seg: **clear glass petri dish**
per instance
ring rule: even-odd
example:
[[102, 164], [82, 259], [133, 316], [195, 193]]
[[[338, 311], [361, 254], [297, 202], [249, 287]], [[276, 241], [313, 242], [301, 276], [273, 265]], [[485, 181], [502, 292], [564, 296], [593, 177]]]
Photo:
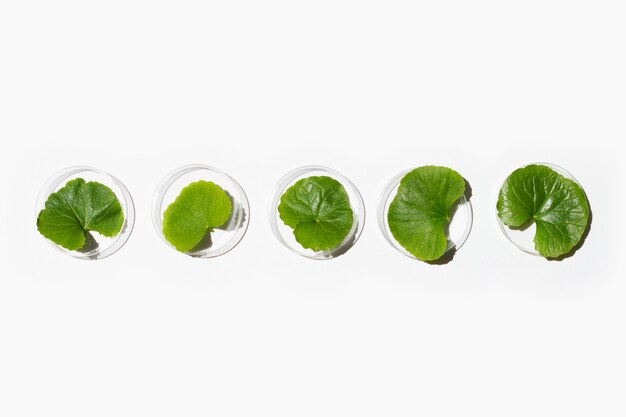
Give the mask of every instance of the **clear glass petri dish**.
[[[452, 208], [452, 218], [446, 230], [447, 246], [442, 258], [449, 254], [451, 250], [458, 251], [466, 241], [471, 231], [473, 222], [473, 213], [471, 202], [464, 194], [455, 204]], [[403, 177], [415, 168], [410, 168], [398, 174], [390, 180], [383, 190], [379, 201], [378, 210], [378, 219], [379, 227], [384, 237], [390, 245], [403, 254], [413, 259], [418, 259], [397, 242], [390, 231], [387, 214], [390, 206], [397, 193], [398, 188]]]
[[[285, 247], [298, 254], [307, 258], [319, 260], [332, 259], [345, 253], [356, 243], [362, 232], [365, 220], [365, 206], [361, 195], [355, 185], [340, 173], [327, 167], [311, 165], [298, 168], [290, 172], [280, 179], [275, 187], [270, 204], [268, 215], [271, 228], [275, 236]], [[338, 181], [345, 189], [348, 195], [353, 214], [353, 222], [351, 230], [341, 243], [332, 249], [323, 251], [316, 251], [302, 247], [296, 240], [292, 228], [284, 224], [279, 215], [278, 208], [281, 197], [286, 190], [298, 181], [311, 176], [328, 176]]]
[[[507, 240], [519, 249], [526, 253], [537, 256], [541, 256], [539, 252], [535, 249], [534, 240], [536, 229], [534, 222], [525, 228], [511, 228], [505, 225], [500, 218], [496, 208], [495, 215], [500, 229]], [[584, 193], [584, 190], [582, 186], [570, 172], [559, 166], [550, 163], [540, 162], [533, 163], [527, 164], [517, 169], [523, 168], [529, 165], [540, 165], [548, 167], [552, 169], [564, 177], [570, 179], [580, 186]], [[499, 189], [500, 191], [506, 180], [504, 178]], [[495, 202], [492, 207], [496, 207], [498, 197], [496, 194], [496, 204]], [[512, 172], [505, 177], [507, 178]]]
[[90, 232], [88, 241], [84, 249], [76, 251], [67, 249], [45, 238], [49, 244], [61, 252], [79, 259], [88, 260], [103, 259], [116, 253], [128, 240], [133, 230], [135, 219], [135, 210], [132, 198], [128, 190], [123, 183], [113, 176], [97, 168], [86, 166], [73, 166], [62, 170], [51, 176], [41, 189], [36, 200], [35, 213], [35, 219], [45, 207], [46, 201], [51, 194], [64, 187], [67, 182], [74, 179], [81, 178], [88, 182], [95, 181], [108, 186], [116, 195], [122, 207], [124, 218], [124, 223], [119, 234], [114, 237], [105, 237], [96, 232]]
[[232, 205], [232, 214], [225, 224], [213, 230], [198, 246], [185, 254], [192, 257], [201, 258], [211, 258], [223, 255], [237, 246], [244, 236], [248, 228], [250, 213], [249, 202], [243, 189], [236, 180], [220, 170], [209, 165], [197, 164], [193, 164], [180, 167], [166, 175], [157, 187], [154, 194], [152, 205], [152, 218], [154, 227], [157, 233], [166, 244], [175, 250], [174, 246], [169, 243], [163, 234], [162, 220], [164, 211], [176, 198], [184, 187], [195, 181], [203, 180], [212, 182], [221, 187], [230, 197]]

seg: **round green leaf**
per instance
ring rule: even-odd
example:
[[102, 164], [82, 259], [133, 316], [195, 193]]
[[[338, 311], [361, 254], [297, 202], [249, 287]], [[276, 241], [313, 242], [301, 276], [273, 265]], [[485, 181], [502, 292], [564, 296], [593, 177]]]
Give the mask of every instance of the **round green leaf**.
[[333, 249], [343, 241], [349, 233], [353, 224], [353, 213], [347, 192], [340, 182], [328, 176], [312, 176], [298, 181], [293, 185], [282, 195], [278, 210], [280, 217], [284, 223], [292, 229], [297, 242], [305, 248], [319, 251]]
[[588, 225], [589, 217], [589, 207], [584, 191], [576, 182], [563, 176], [547, 166], [541, 165], [529, 165], [513, 172], [506, 180], [500, 191], [497, 206], [498, 214], [503, 223], [510, 227], [521, 227], [533, 222], [537, 225], [534, 240], [536, 250], [543, 256], [549, 258], [558, 257], [569, 253], [582, 237]]
[[451, 219], [451, 210], [453, 205], [463, 194], [465, 190], [465, 182], [462, 176], [450, 168], [435, 166], [424, 166], [412, 170], [403, 177], [398, 188], [397, 194], [390, 205], [387, 216], [390, 230], [397, 242], [410, 253], [420, 260], [431, 261], [438, 259], [444, 254], [447, 246], [447, 240], [445, 228]]
[[164, 236], [178, 251], [187, 252], [191, 250], [209, 233], [215, 228], [223, 225], [230, 217], [232, 210], [232, 204], [230, 198], [224, 190], [214, 183], [201, 180], [190, 184], [183, 188], [175, 200], [167, 208], [163, 214], [162, 226]]
[[49, 196], [42, 211], [38, 214], [37, 225], [38, 231], [44, 236], [57, 244], [70, 250], [80, 250], [85, 244], [88, 231], [95, 231], [106, 237], [115, 237], [120, 231], [124, 222], [124, 214], [120, 203], [113, 191], [109, 187], [97, 182], [86, 182], [81, 177], [67, 182], [65, 186]]

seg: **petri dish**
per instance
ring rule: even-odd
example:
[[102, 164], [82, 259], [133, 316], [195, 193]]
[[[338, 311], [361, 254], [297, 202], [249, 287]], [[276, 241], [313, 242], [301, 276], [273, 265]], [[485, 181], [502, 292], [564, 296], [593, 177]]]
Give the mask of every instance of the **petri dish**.
[[[500, 230], [507, 240], [523, 252], [533, 255], [541, 257], [541, 254], [535, 249], [534, 240], [536, 229], [535, 223], [534, 222], [523, 228], [511, 228], [505, 225], [499, 217], [496, 209], [495, 214]], [[552, 169], [564, 177], [570, 179], [580, 186], [584, 193], [584, 188], [569, 171], [555, 164], [542, 162], [534, 162], [515, 169], [523, 168], [529, 165], [542, 165]], [[506, 180], [503, 180], [499, 189], [500, 191]], [[492, 207], [496, 207], [496, 203], [494, 203]], [[512, 172], [505, 177], [507, 178]], [[496, 195], [496, 202], [498, 197]]]
[[[452, 251], [458, 251], [466, 241], [471, 231], [473, 222], [473, 212], [471, 203], [466, 195], [462, 195], [452, 208], [452, 215], [451, 220], [446, 229], [447, 245], [445, 252], [440, 259], [444, 257]], [[403, 177], [415, 168], [411, 168], [401, 172], [392, 178], [384, 188], [379, 201], [378, 210], [378, 221], [379, 227], [384, 237], [391, 246], [404, 255], [413, 259], [419, 260], [398, 243], [393, 236], [389, 227], [388, 218], [387, 214], [390, 206], [397, 193], [398, 188]]]
[[163, 234], [162, 220], [164, 211], [176, 198], [184, 187], [193, 182], [202, 180], [212, 182], [219, 186], [228, 194], [232, 204], [232, 212], [230, 217], [224, 225], [216, 228], [193, 249], [185, 254], [197, 258], [211, 258], [223, 255], [233, 249], [243, 238], [247, 230], [250, 214], [249, 202], [243, 189], [236, 180], [220, 170], [212, 166], [200, 164], [191, 164], [177, 168], [165, 176], [156, 188], [153, 198], [152, 207], [152, 215], [153, 225], [157, 233], [168, 246], [175, 250], [174, 246], [169, 243]]
[[35, 217], [45, 208], [46, 201], [51, 194], [64, 187], [67, 182], [74, 179], [81, 178], [88, 182], [93, 181], [104, 184], [112, 190], [121, 204], [124, 216], [124, 223], [120, 232], [114, 237], [106, 237], [96, 232], [89, 232], [87, 242], [84, 248], [79, 250], [69, 250], [45, 238], [48, 243], [59, 251], [75, 258], [86, 260], [93, 260], [102, 259], [112, 255], [122, 248], [129, 238], [133, 230], [135, 219], [135, 209], [131, 195], [123, 183], [115, 177], [97, 168], [86, 166], [73, 166], [64, 169], [51, 176], [41, 189], [36, 200]]
[[[356, 186], [344, 176], [331, 168], [314, 165], [294, 169], [279, 180], [275, 187], [270, 204], [268, 215], [271, 228], [277, 239], [290, 250], [307, 258], [319, 260], [325, 260], [337, 257], [345, 253], [356, 243], [362, 232], [365, 220], [365, 206], [361, 195]], [[321, 251], [316, 251], [302, 247], [296, 240], [292, 228], [284, 224], [279, 215], [278, 208], [281, 197], [286, 190], [298, 181], [311, 176], [328, 176], [338, 181], [345, 189], [348, 195], [353, 214], [353, 222], [351, 230], [341, 243], [332, 249]]]

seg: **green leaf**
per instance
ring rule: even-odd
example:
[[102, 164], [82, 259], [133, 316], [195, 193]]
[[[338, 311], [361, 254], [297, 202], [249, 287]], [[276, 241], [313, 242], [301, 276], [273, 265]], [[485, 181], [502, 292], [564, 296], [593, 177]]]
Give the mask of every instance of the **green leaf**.
[[397, 194], [390, 205], [388, 212], [388, 222], [390, 230], [393, 236], [400, 245], [417, 258], [424, 261], [432, 261], [440, 258], [444, 253], [447, 247], [447, 240], [445, 229], [451, 218], [451, 210], [454, 204], [463, 194], [465, 190], [465, 181], [459, 173], [447, 167], [431, 166], [424, 166], [412, 170], [403, 177], [398, 188]]
[[37, 225], [38, 231], [45, 237], [59, 245], [70, 250], [80, 250], [85, 244], [88, 231], [95, 231], [106, 237], [115, 237], [120, 231], [124, 222], [124, 214], [120, 203], [113, 191], [109, 187], [97, 182], [86, 182], [82, 177], [66, 182], [64, 187], [49, 196], [42, 211], [38, 214]]
[[589, 215], [589, 208], [586, 196], [581, 187], [574, 181], [564, 177], [547, 166], [539, 165], [529, 165], [513, 172], [506, 180], [500, 191], [497, 206], [498, 215], [504, 224], [510, 227], [522, 227], [532, 222], [536, 224], [536, 231], [534, 239], [536, 249], [543, 257], [554, 258], [569, 253], [582, 237], [588, 225]]
[[183, 188], [175, 200], [167, 208], [163, 214], [163, 219], [162, 223], [164, 236], [178, 251], [187, 252], [191, 250], [209, 233], [215, 228], [223, 225], [230, 217], [232, 210], [232, 204], [230, 198], [224, 190], [214, 183], [201, 180], [190, 184]]
[[333, 249], [343, 241], [349, 233], [353, 224], [353, 213], [348, 195], [344, 187], [335, 179], [325, 176], [312, 176], [298, 181], [286, 190], [282, 196], [278, 209], [280, 217], [286, 225], [292, 228], [296, 241], [305, 248], [320, 251]]

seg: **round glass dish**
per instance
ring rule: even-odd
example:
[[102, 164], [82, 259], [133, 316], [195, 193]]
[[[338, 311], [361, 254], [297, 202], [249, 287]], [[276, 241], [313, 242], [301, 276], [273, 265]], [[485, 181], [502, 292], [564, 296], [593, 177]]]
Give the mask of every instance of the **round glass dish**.
[[[535, 248], [534, 239], [536, 228], [534, 221], [528, 227], [522, 228], [511, 228], [505, 225], [500, 218], [496, 209], [495, 214], [499, 227], [506, 239], [519, 249], [529, 254], [537, 256], [541, 256]], [[529, 165], [541, 165], [550, 168], [566, 178], [570, 179], [580, 186], [584, 194], [584, 190], [582, 186], [570, 172], [559, 166], [549, 163], [537, 162], [535, 163], [527, 164], [517, 169], [523, 168]], [[506, 180], [505, 178], [498, 190], [498, 194], [503, 185]], [[494, 208], [498, 203], [494, 203]], [[496, 202], [497, 202], [498, 196], [496, 196]], [[508, 177], [511, 173], [506, 176]]]
[[213, 229], [195, 248], [184, 254], [199, 258], [210, 258], [222, 255], [234, 248], [241, 240], [245, 234], [249, 223], [249, 203], [243, 188], [233, 178], [216, 168], [207, 165], [193, 164], [180, 167], [165, 176], [155, 191], [152, 206], [152, 217], [154, 228], [158, 234], [167, 245], [176, 250], [167, 240], [163, 234], [162, 220], [164, 211], [176, 198], [180, 193], [182, 189], [191, 183], [201, 180], [212, 182], [221, 187], [230, 197], [232, 205], [232, 212], [230, 217], [224, 225]]
[[[274, 234], [283, 245], [292, 251], [307, 258], [320, 260], [331, 259], [341, 255], [348, 251], [357, 241], [363, 229], [365, 218], [365, 208], [363, 200], [356, 186], [345, 177], [335, 170], [321, 166], [304, 166], [291, 171], [279, 180], [274, 190], [268, 213], [270, 226]], [[340, 182], [347, 192], [353, 213], [353, 222], [351, 230], [341, 243], [332, 249], [323, 251], [316, 251], [302, 247], [296, 240], [292, 228], [284, 224], [279, 215], [278, 208], [283, 193], [298, 181], [311, 176], [328, 176]]]
[[[473, 220], [473, 213], [471, 203], [464, 193], [452, 207], [452, 218], [446, 229], [446, 235], [448, 242], [445, 252], [440, 259], [444, 258], [452, 250], [456, 251], [460, 249], [467, 239], [471, 231]], [[413, 259], [418, 259], [409, 252], [396, 241], [391, 232], [389, 227], [387, 214], [391, 203], [395, 197], [402, 178], [415, 168], [411, 168], [400, 173], [391, 179], [384, 189], [379, 200], [378, 213], [378, 221], [381, 232], [390, 245], [403, 254]]]
[[128, 190], [123, 183], [113, 176], [96, 168], [87, 166], [73, 166], [58, 172], [52, 176], [41, 189], [36, 200], [35, 219], [45, 207], [46, 201], [51, 194], [64, 187], [67, 182], [74, 179], [81, 178], [87, 182], [94, 181], [105, 185], [113, 191], [121, 204], [124, 216], [124, 223], [120, 232], [114, 237], [105, 237], [96, 232], [90, 232], [85, 247], [77, 251], [67, 249], [47, 239], [45, 240], [59, 251], [79, 259], [90, 260], [103, 259], [117, 252], [126, 242], [130, 236], [134, 227], [135, 215], [134, 203]]

